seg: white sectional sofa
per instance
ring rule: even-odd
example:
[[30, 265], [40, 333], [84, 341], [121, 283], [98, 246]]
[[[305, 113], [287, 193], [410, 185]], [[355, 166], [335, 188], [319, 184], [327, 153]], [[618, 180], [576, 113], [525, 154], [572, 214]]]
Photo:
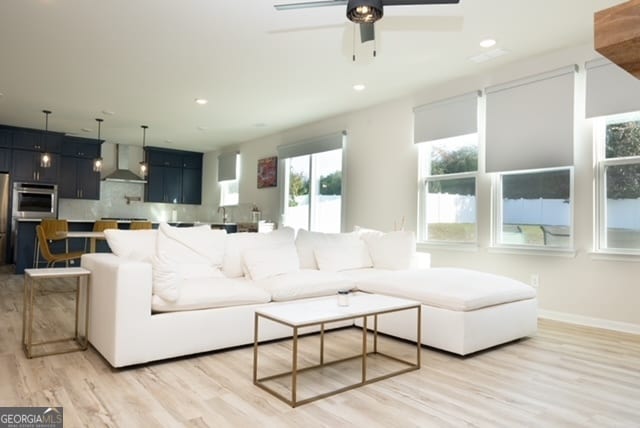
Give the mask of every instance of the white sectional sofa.
[[[80, 264], [92, 272], [90, 282], [89, 340], [112, 366], [119, 367], [253, 343], [253, 321], [255, 309], [275, 302], [335, 295], [340, 290], [385, 294], [413, 299], [422, 302], [422, 344], [463, 355], [535, 334], [537, 327], [537, 304], [535, 290], [524, 283], [503, 277], [470, 270], [428, 267], [428, 254], [415, 252], [413, 233], [363, 231], [341, 234], [327, 234], [299, 231], [296, 238], [293, 230], [286, 228], [267, 234], [228, 234], [202, 226], [191, 228], [174, 228], [162, 223], [157, 231], [107, 231], [106, 235], [113, 254], [85, 254]], [[397, 313], [380, 317], [379, 331], [407, 339], [416, 338], [415, 318], [408, 314]], [[261, 340], [289, 337], [290, 330], [273, 322], [261, 326]]]

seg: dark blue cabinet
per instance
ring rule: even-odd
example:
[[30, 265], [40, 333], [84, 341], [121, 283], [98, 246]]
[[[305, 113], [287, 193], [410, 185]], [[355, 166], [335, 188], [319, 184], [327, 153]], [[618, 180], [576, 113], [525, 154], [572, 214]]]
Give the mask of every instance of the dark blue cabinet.
[[0, 172], [9, 172], [11, 167], [11, 150], [7, 148], [0, 148]]
[[13, 131], [12, 146], [16, 149], [28, 150], [40, 152], [59, 153], [61, 152], [63, 135], [61, 134], [48, 132], [45, 137], [44, 131], [17, 130]]
[[11, 148], [12, 146], [12, 132], [8, 130], [2, 129], [0, 129], [0, 147], [7, 148]]
[[147, 202], [179, 203], [184, 204], [201, 204], [202, 180], [202, 153], [155, 148], [145, 148], [145, 160], [150, 164], [145, 189]]
[[98, 200], [100, 197], [100, 173], [93, 171], [93, 159], [76, 158], [67, 156], [61, 157], [61, 170], [58, 190], [60, 198]]
[[60, 161], [60, 156], [54, 153], [50, 154], [51, 158], [51, 166], [47, 168], [40, 167], [41, 153], [39, 152], [24, 150], [14, 150], [12, 158], [12, 177], [14, 181], [40, 182], [56, 184], [58, 180], [58, 173]]
[[65, 136], [63, 140], [62, 148], [61, 152], [63, 156], [69, 156], [78, 158], [95, 159], [100, 157], [101, 149], [100, 143], [96, 140], [87, 139], [78, 137]]

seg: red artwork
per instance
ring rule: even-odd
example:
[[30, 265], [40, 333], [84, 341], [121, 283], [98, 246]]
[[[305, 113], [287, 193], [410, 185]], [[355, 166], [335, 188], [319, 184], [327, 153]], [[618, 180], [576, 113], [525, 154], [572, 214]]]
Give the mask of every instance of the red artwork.
[[275, 157], [271, 157], [258, 160], [257, 183], [257, 188], [273, 187], [277, 187], [277, 157], [273, 156]]

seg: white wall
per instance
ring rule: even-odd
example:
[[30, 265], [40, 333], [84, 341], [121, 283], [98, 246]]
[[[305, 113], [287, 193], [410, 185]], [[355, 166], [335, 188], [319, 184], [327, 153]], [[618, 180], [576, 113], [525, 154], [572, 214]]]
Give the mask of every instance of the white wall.
[[[433, 87], [385, 104], [339, 116], [239, 145], [242, 165], [240, 201], [258, 203], [266, 218], [278, 219], [279, 188], [257, 189], [256, 182], [257, 159], [275, 155], [278, 145], [347, 129], [346, 202], [346, 227], [349, 231], [355, 224], [389, 231], [404, 218], [406, 229], [416, 231], [417, 213], [418, 148], [412, 143], [413, 107], [574, 63], [580, 65], [581, 72], [577, 80], [579, 89], [584, 86], [583, 63], [597, 56], [590, 46], [582, 46], [519, 62]], [[640, 331], [640, 285], [637, 278], [640, 273], [640, 263], [597, 259], [589, 253], [593, 247], [593, 171], [591, 122], [584, 119], [584, 95], [581, 89], [577, 91], [575, 155], [575, 257], [496, 253], [489, 249], [491, 216], [491, 182], [489, 174], [481, 174], [478, 183], [478, 224], [479, 248], [474, 253], [439, 249], [431, 249], [433, 265], [465, 267], [502, 274], [528, 282], [532, 273], [539, 274], [539, 302], [541, 311], [561, 313], [582, 321]], [[477, 66], [469, 63], [470, 72]], [[480, 158], [481, 171], [485, 162]]]

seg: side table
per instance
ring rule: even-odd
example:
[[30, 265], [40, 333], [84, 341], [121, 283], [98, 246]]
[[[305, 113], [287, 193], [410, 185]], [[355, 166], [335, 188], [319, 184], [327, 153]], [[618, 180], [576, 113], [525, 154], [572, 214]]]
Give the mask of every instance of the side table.
[[[24, 351], [28, 358], [65, 353], [81, 350], [86, 350], [88, 346], [88, 325], [89, 279], [90, 271], [80, 267], [69, 268], [61, 267], [60, 268], [24, 269], [24, 297], [22, 338]], [[74, 328], [75, 332], [73, 337], [50, 340], [33, 343], [34, 297], [38, 283], [44, 279], [76, 278], [75, 285], [75, 317]], [[69, 349], [50, 351], [44, 351], [36, 355], [33, 352], [33, 347], [63, 342], [71, 342], [75, 345]], [[84, 331], [80, 332], [80, 312], [81, 306], [80, 302], [81, 294], [83, 298]], [[84, 292], [80, 293], [82, 288]]]

